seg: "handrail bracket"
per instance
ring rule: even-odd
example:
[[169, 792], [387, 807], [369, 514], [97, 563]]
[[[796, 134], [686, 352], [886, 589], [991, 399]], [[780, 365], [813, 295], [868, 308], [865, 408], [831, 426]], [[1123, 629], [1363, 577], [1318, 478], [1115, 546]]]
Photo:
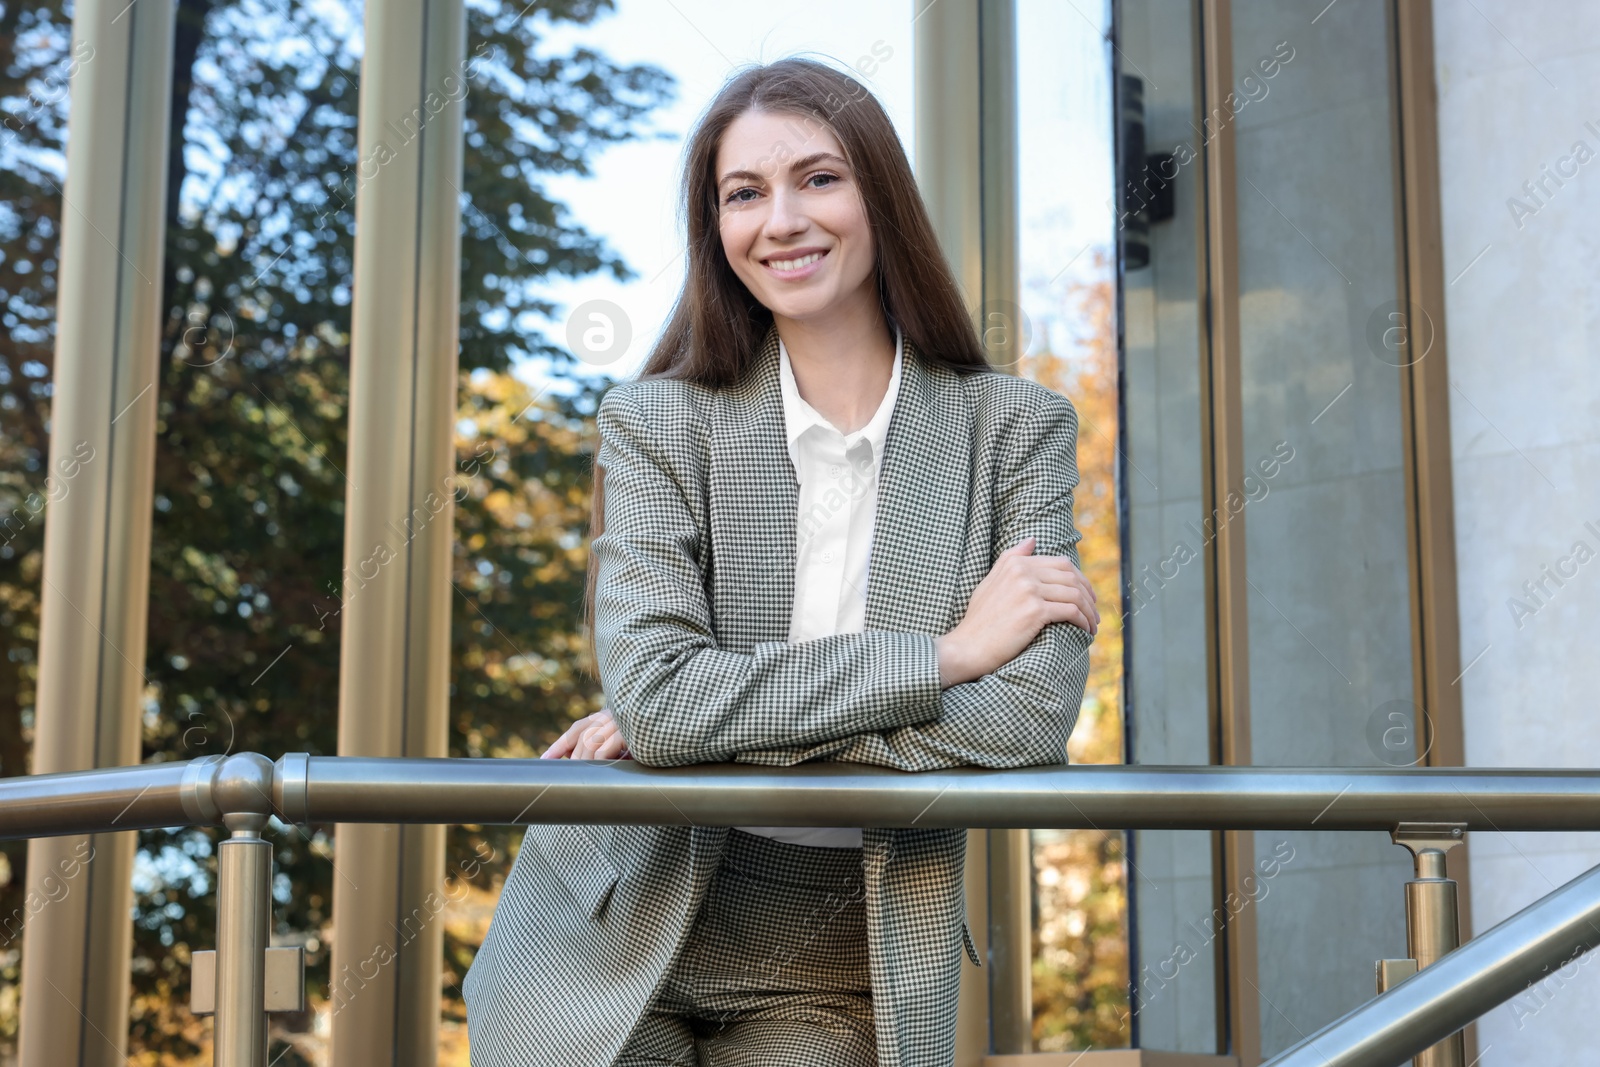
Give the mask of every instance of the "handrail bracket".
[[[1464, 823], [1434, 822], [1402, 822], [1389, 832], [1394, 844], [1407, 848], [1413, 856], [1415, 877], [1405, 885], [1408, 958], [1379, 960], [1376, 967], [1377, 990], [1380, 995], [1459, 946], [1458, 884], [1447, 876], [1446, 853], [1464, 840], [1467, 827]], [[1464, 1033], [1458, 1031], [1413, 1057], [1413, 1067], [1465, 1067]]]

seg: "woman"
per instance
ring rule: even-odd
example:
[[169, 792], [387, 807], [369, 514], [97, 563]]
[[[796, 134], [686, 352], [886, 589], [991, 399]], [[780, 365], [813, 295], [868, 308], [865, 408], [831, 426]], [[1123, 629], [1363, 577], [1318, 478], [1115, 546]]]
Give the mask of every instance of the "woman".
[[[881, 105], [854, 79], [815, 62], [790, 59], [743, 71], [724, 87], [691, 137], [685, 173], [688, 279], [673, 316], [637, 381], [615, 385], [601, 402], [589, 595], [594, 655], [609, 709], [572, 727], [545, 756], [634, 760], [650, 767], [738, 761], [783, 766], [823, 758], [908, 770], [1064, 764], [1099, 615], [1074, 557], [1075, 412], [1064, 396], [989, 368], [938, 246], [900, 143]], [[644, 1066], [673, 1064], [943, 1067], [952, 1061], [961, 954], [980, 964], [964, 915], [964, 829], [696, 827], [664, 803], [662, 826], [531, 826], [508, 878], [490, 930], [464, 985], [474, 1065]]]

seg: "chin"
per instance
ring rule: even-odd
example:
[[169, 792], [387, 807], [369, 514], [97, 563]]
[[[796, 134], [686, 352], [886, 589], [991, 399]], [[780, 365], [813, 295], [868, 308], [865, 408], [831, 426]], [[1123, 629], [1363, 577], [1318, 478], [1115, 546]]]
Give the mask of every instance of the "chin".
[[821, 315], [827, 312], [834, 302], [829, 299], [812, 299], [798, 300], [791, 297], [787, 299], [777, 299], [770, 302], [762, 301], [774, 315], [794, 320], [803, 320]]

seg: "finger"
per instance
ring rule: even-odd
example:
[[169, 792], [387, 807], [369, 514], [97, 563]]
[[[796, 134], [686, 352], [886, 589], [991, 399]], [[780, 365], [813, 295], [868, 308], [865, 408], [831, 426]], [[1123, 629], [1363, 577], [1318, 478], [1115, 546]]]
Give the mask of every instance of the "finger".
[[1045, 600], [1058, 604], [1074, 604], [1084, 615], [1085, 619], [1092, 623], [1093, 627], [1097, 628], [1100, 620], [1100, 616], [1091, 595], [1091, 591], [1080, 585], [1044, 582], [1039, 587], [1040, 594]]
[[1091, 619], [1085, 618], [1081, 609], [1078, 609], [1078, 616], [1081, 624], [1081, 628], [1085, 629], [1092, 637], [1097, 635], [1098, 629], [1098, 615], [1095, 616]]
[[573, 722], [567, 729], [558, 743], [564, 743], [566, 754], [574, 757], [578, 746], [581, 742], [583, 734], [590, 727], [588, 717], [584, 717]]
[[598, 725], [596, 717], [602, 713], [595, 712], [574, 721], [552, 747], [556, 754], [550, 758], [564, 757], [577, 758], [584, 758], [578, 754], [578, 748], [585, 732]]
[[1086, 613], [1081, 605], [1074, 603], [1055, 605], [1055, 610], [1058, 615], [1058, 619], [1084, 630], [1093, 636], [1098, 632], [1098, 616], [1091, 617], [1090, 613]]
[[568, 728], [549, 748], [541, 758], [566, 758], [570, 756], [576, 743], [578, 736], [580, 722]]
[[591, 728], [588, 737], [588, 750], [590, 754], [587, 758], [594, 759], [615, 758], [604, 754], [605, 747], [615, 738], [620, 738], [620, 731], [614, 723], [606, 723]]
[[1041, 579], [1036, 587], [1042, 597], [1050, 601], [1086, 604], [1090, 602], [1089, 592], [1085, 587], [1074, 582], [1064, 582], [1047, 579]]
[[625, 742], [619, 730], [614, 730], [596, 749], [596, 759], [614, 760], [619, 758], [625, 746]]
[[1068, 557], [1063, 556], [1071, 567], [1073, 572], [1089, 592], [1092, 600], [1097, 601], [1098, 597], [1093, 585], [1083, 573], [1078, 564], [1074, 562]]
[[1093, 635], [1097, 633], [1099, 622], [1099, 615], [1080, 593], [1075, 591], [1059, 598], [1052, 596], [1044, 598], [1044, 610], [1047, 617], [1054, 621], [1067, 622]]
[[1098, 597], [1093, 585], [1068, 556], [1036, 556], [1031, 558], [1028, 565], [1038, 566], [1038, 575], [1044, 580], [1053, 581], [1062, 584], [1075, 584], [1082, 587], [1092, 602], [1097, 602]]
[[596, 750], [605, 736], [604, 727], [591, 727], [583, 733], [582, 738], [577, 750], [578, 754], [577, 758], [584, 759], [594, 759]]

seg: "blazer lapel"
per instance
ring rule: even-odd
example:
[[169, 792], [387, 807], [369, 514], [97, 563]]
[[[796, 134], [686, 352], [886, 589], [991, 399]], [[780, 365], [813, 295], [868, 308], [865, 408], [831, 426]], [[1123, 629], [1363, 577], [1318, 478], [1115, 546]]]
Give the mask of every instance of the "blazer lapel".
[[749, 655], [758, 643], [787, 641], [794, 594], [798, 485], [786, 445], [777, 332], [774, 326], [768, 333], [754, 365], [741, 382], [729, 388], [714, 406], [710, 441], [708, 513], [714, 549], [709, 593], [719, 645], [729, 651]]
[[[950, 370], [928, 364], [908, 337], [900, 384], [879, 467], [877, 507], [870, 553], [865, 628], [944, 633], [954, 622], [956, 579], [967, 527], [971, 420], [966, 395]], [[787, 640], [794, 595], [798, 485], [785, 441], [777, 330], [771, 327], [749, 374], [717, 405], [711, 428], [709, 512], [715, 548], [710, 589], [720, 644], [731, 651], [749, 653], [757, 643]]]
[[941, 635], [953, 626], [958, 569], [968, 527], [971, 421], [966, 395], [952, 370], [928, 364], [908, 337], [899, 393], [892, 414], [880, 467], [876, 513], [870, 552], [865, 629], [908, 630]]

